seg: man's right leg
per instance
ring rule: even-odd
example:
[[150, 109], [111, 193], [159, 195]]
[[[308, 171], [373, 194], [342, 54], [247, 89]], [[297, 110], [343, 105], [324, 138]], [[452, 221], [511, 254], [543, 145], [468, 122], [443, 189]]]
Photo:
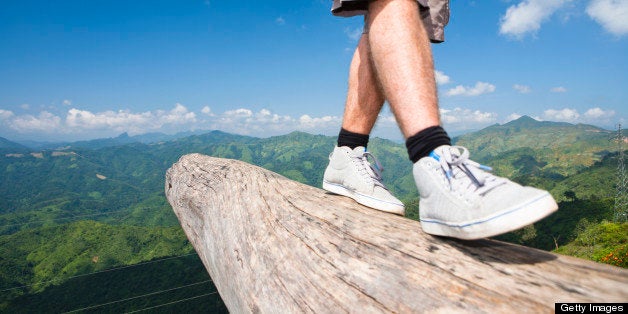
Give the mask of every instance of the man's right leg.
[[524, 187], [504, 178], [497, 177], [487, 172], [488, 168], [470, 160], [468, 151], [463, 148], [450, 146], [448, 137], [440, 125], [432, 59], [428, 38], [419, 18], [418, 3], [413, 0], [378, 0], [370, 2], [368, 19], [369, 35], [369, 44], [376, 74], [388, 101], [407, 140], [408, 152], [414, 163], [413, 173], [420, 195], [420, 219], [423, 230], [430, 234], [468, 239], [488, 237], [518, 229], [545, 217], [557, 209], [555, 201], [548, 192], [530, 187]]

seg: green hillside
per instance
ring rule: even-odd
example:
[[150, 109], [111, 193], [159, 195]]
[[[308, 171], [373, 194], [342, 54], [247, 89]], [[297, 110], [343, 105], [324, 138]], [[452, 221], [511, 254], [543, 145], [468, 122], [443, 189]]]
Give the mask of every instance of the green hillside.
[[[496, 166], [500, 173], [509, 174], [518, 170], [523, 166], [531, 166], [548, 173], [553, 173], [565, 176], [571, 175], [593, 164], [609, 152], [616, 150], [616, 145], [610, 140], [614, 132], [583, 124], [574, 125], [566, 123], [538, 121], [526, 116], [502, 125], [496, 125], [488, 127], [480, 131], [464, 135], [455, 139], [456, 144], [467, 147], [472, 153], [472, 157], [481, 162], [498, 160], [504, 157], [517, 158], [521, 164], [518, 168], [516, 164]], [[519, 152], [508, 156], [507, 152]]]

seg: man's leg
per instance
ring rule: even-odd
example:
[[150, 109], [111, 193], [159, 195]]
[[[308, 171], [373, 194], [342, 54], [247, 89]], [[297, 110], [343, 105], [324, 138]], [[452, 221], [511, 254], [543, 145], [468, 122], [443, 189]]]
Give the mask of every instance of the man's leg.
[[368, 143], [370, 133], [375, 124], [384, 102], [383, 94], [377, 84], [369, 57], [368, 38], [363, 34], [356, 49], [350, 66], [348, 88], [342, 127], [338, 137], [338, 147], [346, 146], [352, 149], [360, 146], [366, 147]]
[[383, 106], [384, 101], [384, 97], [379, 86], [378, 86], [369, 56], [370, 52], [367, 35], [363, 34], [356, 49], [350, 66], [347, 97], [345, 107], [343, 119], [342, 128], [348, 131], [355, 133], [369, 135]]
[[376, 121], [384, 102], [384, 98], [377, 84], [369, 57], [368, 38], [363, 35], [354, 54], [350, 68], [349, 85], [342, 128], [338, 138], [338, 145], [330, 156], [330, 161], [325, 171], [323, 181], [323, 188], [331, 192], [353, 198], [359, 203], [376, 209], [401, 215], [405, 212], [403, 203], [391, 194], [384, 185], [381, 179], [380, 166], [372, 166], [367, 159], [371, 155], [366, 151], [369, 135]]
[[367, 21], [369, 30], [368, 35], [371, 56], [378, 79], [404, 136], [408, 138], [423, 130], [440, 124], [432, 56], [429, 39], [420, 18], [417, 0], [377, 0], [370, 3]]
[[557, 209], [556, 203], [548, 192], [529, 187], [523, 187], [504, 178], [496, 177], [484, 170], [488, 168], [468, 159], [468, 151], [463, 148], [451, 147], [448, 136], [440, 126], [436, 88], [431, 52], [427, 36], [419, 17], [419, 8], [416, 0], [375, 0], [370, 3], [367, 23], [369, 28], [369, 45], [376, 75], [405, 137], [409, 155], [414, 164], [413, 173], [420, 195], [420, 219], [423, 230], [430, 234], [468, 239], [487, 237], [515, 230], [532, 223], [548, 215]]

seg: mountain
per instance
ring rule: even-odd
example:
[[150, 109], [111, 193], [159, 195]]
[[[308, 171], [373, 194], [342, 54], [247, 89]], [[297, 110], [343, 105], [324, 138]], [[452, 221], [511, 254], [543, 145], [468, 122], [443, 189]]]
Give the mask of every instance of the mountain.
[[547, 175], [568, 176], [594, 164], [611, 151], [616, 150], [616, 145], [610, 140], [614, 133], [594, 126], [583, 124], [576, 125], [560, 122], [537, 121], [527, 116], [518, 119], [502, 125], [493, 125], [477, 132], [463, 135], [454, 139], [456, 144], [467, 147], [471, 153], [472, 158], [484, 163], [490, 163], [495, 160], [509, 160], [506, 164], [502, 163], [495, 166], [496, 172], [508, 176], [516, 176], [529, 172], [530, 167], [543, 172]]
[[0, 152], [9, 151], [16, 152], [14, 153], [24, 152], [30, 150], [25, 146], [11, 141], [5, 138], [1, 137], [0, 138]]

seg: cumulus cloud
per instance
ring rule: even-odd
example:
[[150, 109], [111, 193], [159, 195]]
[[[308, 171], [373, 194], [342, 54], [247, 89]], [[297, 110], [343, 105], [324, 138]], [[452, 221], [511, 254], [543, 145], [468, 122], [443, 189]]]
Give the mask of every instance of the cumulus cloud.
[[521, 40], [526, 34], [537, 32], [540, 28], [542, 23], [548, 19], [553, 14], [571, 0], [524, 0], [517, 4], [510, 6], [505, 13], [500, 19], [500, 24], [499, 33], [503, 35], [510, 36]]
[[580, 114], [578, 110], [570, 108], [556, 109], [549, 109], [545, 111], [542, 116], [543, 120], [557, 121], [573, 123], [585, 123], [606, 126], [612, 126], [614, 123], [613, 119], [615, 118], [616, 112], [613, 110], [605, 110], [599, 107], [594, 107], [586, 110], [584, 114]]
[[450, 77], [445, 74], [441, 71], [435, 70], [435, 76], [436, 82], [438, 85], [442, 85], [446, 84], [450, 82]]
[[0, 120], [6, 120], [14, 116], [14, 113], [12, 111], [0, 109]]
[[285, 25], [286, 22], [284, 18], [280, 16], [275, 19], [275, 22], [276, 24], [282, 26], [280, 25]]
[[491, 93], [495, 91], [496, 87], [490, 83], [482, 82], [478, 82], [472, 87], [459, 85], [447, 91], [446, 96], [455, 96], [459, 95], [468, 96], [477, 96], [482, 94]]
[[215, 116], [215, 114], [214, 114], [209, 106], [205, 106], [201, 109], [201, 113], [202, 113], [209, 116]]
[[614, 110], [604, 110], [598, 107], [594, 108], [589, 109], [584, 113], [584, 117], [587, 119], [592, 120], [607, 119], [612, 117], [616, 114]]
[[557, 87], [554, 87], [550, 89], [551, 92], [560, 93], [568, 92], [567, 91], [567, 89], [561, 86]]
[[164, 126], [181, 125], [196, 122], [196, 114], [188, 111], [186, 107], [177, 103], [173, 109], [169, 111], [159, 110], [152, 112], [133, 113], [128, 110], [110, 111], [95, 113], [89, 111], [73, 108], [68, 111], [65, 120], [65, 126], [69, 131], [74, 130], [112, 130], [119, 132], [142, 133], [148, 131], [153, 131], [158, 130]]
[[628, 34], [628, 1], [622, 0], [592, 0], [586, 8], [586, 12], [591, 18], [597, 22], [607, 31], [617, 36], [622, 36]]
[[66, 99], [62, 101], [62, 103], [64, 106], [68, 106], [72, 105], [72, 102], [70, 100]]
[[465, 108], [456, 107], [452, 110], [448, 109], [440, 109], [441, 118], [444, 123], [463, 123], [461, 122], [478, 123], [483, 124], [488, 123], [495, 122], [497, 117], [496, 113], [487, 112], [483, 112], [478, 110], [473, 110]]
[[46, 133], [51, 133], [58, 129], [61, 124], [61, 118], [51, 113], [46, 111], [42, 111], [38, 116], [28, 115], [17, 116], [10, 120], [9, 127], [19, 132], [30, 132], [34, 131]]
[[125, 131], [134, 134], [138, 134], [155, 131], [175, 130], [182, 127], [184, 128], [193, 125], [197, 122], [196, 114], [180, 104], [176, 104], [172, 110], [161, 110], [136, 113], [127, 110], [96, 112], [74, 108], [69, 109], [64, 117], [45, 111], [40, 112], [38, 116], [30, 115], [15, 115], [11, 112], [0, 110], [0, 115], [5, 121], [8, 128], [23, 134], [34, 134], [39, 133], [65, 135], [83, 138], [90, 135], [107, 136], [115, 135]]
[[514, 84], [512, 88], [520, 93], [524, 94], [529, 93], [531, 92], [531, 88], [529, 86], [517, 84]]
[[568, 108], [557, 110], [553, 109], [549, 109], [544, 111], [543, 116], [544, 120], [567, 122], [573, 123], [577, 122], [580, 115], [577, 110]]

